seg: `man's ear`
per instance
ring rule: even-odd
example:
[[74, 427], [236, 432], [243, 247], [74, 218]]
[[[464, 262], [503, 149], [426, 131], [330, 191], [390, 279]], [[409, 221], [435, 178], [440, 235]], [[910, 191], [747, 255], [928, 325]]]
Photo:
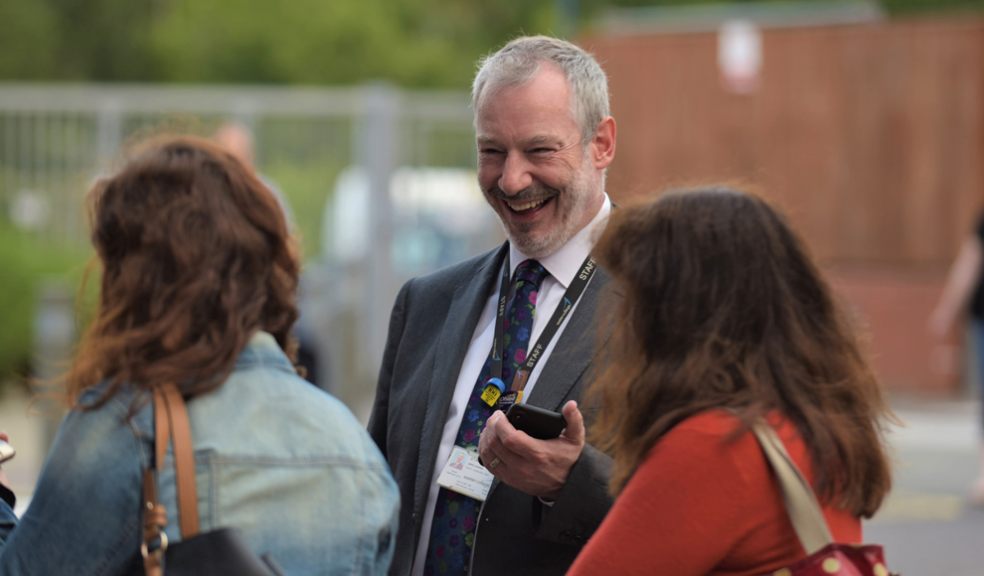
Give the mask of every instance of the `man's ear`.
[[616, 124], [613, 117], [609, 116], [600, 122], [592, 139], [590, 147], [591, 153], [591, 159], [595, 168], [602, 170], [606, 168], [610, 165], [614, 158], [616, 146]]

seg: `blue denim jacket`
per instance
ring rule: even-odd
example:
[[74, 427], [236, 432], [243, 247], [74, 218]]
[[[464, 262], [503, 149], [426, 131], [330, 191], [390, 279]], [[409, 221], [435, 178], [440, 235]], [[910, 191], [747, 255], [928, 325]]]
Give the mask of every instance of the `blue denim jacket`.
[[[195, 455], [201, 531], [223, 526], [239, 527], [254, 552], [271, 555], [287, 574], [386, 574], [393, 552], [399, 502], [398, 489], [382, 456], [361, 425], [341, 402], [299, 378], [271, 335], [259, 332], [239, 356], [232, 376], [218, 389], [188, 402]], [[139, 554], [141, 538], [141, 476], [153, 449], [153, 413], [149, 401], [130, 419], [126, 416], [137, 391], [127, 387], [98, 410], [72, 410], [62, 423], [42, 471], [32, 501], [19, 523], [8, 505], [0, 500], [0, 575], [108, 575], [128, 573]], [[171, 452], [159, 477], [160, 497], [168, 512], [167, 536], [172, 543], [179, 539]], [[81, 403], [93, 403], [99, 387], [84, 393]]]

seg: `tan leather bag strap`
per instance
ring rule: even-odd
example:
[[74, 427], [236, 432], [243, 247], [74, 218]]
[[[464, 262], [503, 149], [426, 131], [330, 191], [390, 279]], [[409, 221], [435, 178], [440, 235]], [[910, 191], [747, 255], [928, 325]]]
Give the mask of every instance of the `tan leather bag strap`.
[[159, 387], [153, 387], [152, 397], [154, 416], [154, 464], [143, 471], [143, 540], [141, 544], [141, 551], [144, 561], [145, 576], [162, 576], [164, 555], [168, 545], [165, 529], [167, 524], [167, 510], [158, 500], [157, 472], [163, 465], [170, 436], [170, 422], [163, 394]]
[[152, 389], [153, 396], [155, 437], [155, 451], [154, 470], [160, 470], [163, 466], [170, 437], [170, 419], [168, 415], [162, 391], [158, 386]]
[[183, 539], [191, 538], [199, 532], [199, 519], [197, 507], [197, 489], [195, 481], [195, 467], [189, 423], [185, 403], [173, 382], [152, 388], [153, 399], [155, 440], [155, 457], [154, 466], [145, 470], [143, 478], [143, 539], [141, 550], [144, 560], [145, 575], [150, 576], [163, 576], [163, 558], [168, 545], [165, 530], [167, 523], [166, 508], [158, 501], [157, 472], [163, 466], [169, 442], [173, 442], [174, 447], [179, 527]]
[[779, 482], [784, 498], [787, 511], [796, 533], [807, 554], [812, 554], [834, 541], [832, 537], [819, 504], [812, 489], [792, 460], [775, 431], [766, 422], [758, 421], [752, 429], [761, 447]]
[[[187, 539], [199, 534], [199, 519], [197, 507], [197, 490], [195, 478], [195, 466], [189, 422], [185, 404], [176, 386], [172, 383], [168, 382], [155, 389], [155, 420], [162, 413], [158, 406], [159, 398], [166, 412], [174, 453], [179, 523], [182, 539]], [[154, 440], [158, 443], [157, 452], [161, 455], [160, 436]], [[165, 434], [163, 449], [166, 453], [167, 436]]]

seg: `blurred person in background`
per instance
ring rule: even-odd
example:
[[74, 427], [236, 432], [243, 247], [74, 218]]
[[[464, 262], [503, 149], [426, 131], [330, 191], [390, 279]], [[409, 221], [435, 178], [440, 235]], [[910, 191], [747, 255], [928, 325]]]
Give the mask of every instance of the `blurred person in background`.
[[981, 417], [979, 421], [980, 431], [980, 467], [978, 475], [971, 488], [969, 496], [972, 503], [978, 506], [984, 506], [984, 278], [982, 274], [984, 255], [984, 213], [979, 218], [973, 233], [965, 238], [950, 269], [939, 301], [929, 318], [929, 331], [941, 344], [945, 342], [964, 315], [968, 315], [971, 331], [971, 353], [976, 364], [976, 373], [980, 390]]
[[[254, 170], [256, 176], [273, 194], [278, 202], [287, 221], [288, 229], [293, 231], [295, 227], [293, 215], [290, 205], [283, 193], [270, 179], [256, 170], [255, 140], [252, 130], [244, 123], [233, 120], [222, 122], [212, 135], [214, 141], [231, 153], [244, 165]], [[294, 334], [298, 340], [297, 365], [304, 368], [302, 372], [303, 378], [330, 391], [329, 383], [318, 381], [327, 374], [324, 353], [320, 353], [312, 328], [306, 320], [306, 315], [300, 315], [294, 329]], [[302, 303], [306, 295], [304, 291], [304, 281], [299, 284], [299, 298]]]
[[614, 455], [611, 489], [617, 497], [611, 511], [569, 571], [571, 575], [660, 574], [690, 576], [709, 574], [750, 575], [770, 574], [803, 558], [805, 553], [792, 527], [779, 486], [750, 426], [761, 419], [774, 428], [794, 461], [814, 488], [835, 541], [859, 544], [862, 534], [860, 518], [872, 517], [890, 488], [890, 469], [881, 435], [881, 422], [888, 414], [879, 386], [863, 358], [851, 329], [831, 298], [829, 290], [801, 243], [774, 208], [753, 195], [723, 187], [669, 193], [656, 200], [615, 211], [595, 253], [622, 297], [609, 350], [611, 361], [591, 386], [589, 394], [600, 402], [600, 411], [589, 438]]
[[[383, 458], [366, 432], [341, 402], [297, 377], [291, 360], [296, 346], [289, 333], [297, 315], [295, 303], [299, 264], [294, 241], [275, 197], [239, 160], [209, 141], [190, 137], [160, 138], [142, 146], [117, 174], [96, 184], [89, 196], [93, 243], [102, 269], [98, 309], [65, 379], [72, 408], [62, 424], [42, 470], [32, 501], [20, 521], [14, 516], [12, 493], [0, 505], [0, 574], [125, 574], [141, 567], [142, 474], [154, 452], [154, 411], [149, 398], [155, 386], [173, 382], [187, 402], [194, 452], [202, 533], [220, 526], [238, 528], [254, 553], [268, 555], [289, 574], [385, 574], [392, 555], [399, 494]], [[172, 468], [162, 465], [160, 500], [168, 511], [167, 536], [170, 543], [180, 541]]]
[[[506, 231], [508, 242], [493, 251], [403, 285], [394, 305], [369, 430], [393, 468], [404, 499], [392, 574], [562, 575], [609, 509], [611, 500], [606, 490], [611, 459], [585, 442], [583, 416], [577, 405], [592, 365], [598, 296], [608, 277], [588, 258], [597, 232], [603, 228], [612, 205], [605, 191], [605, 173], [615, 154], [615, 122], [609, 111], [607, 78], [594, 57], [567, 41], [542, 36], [517, 38], [484, 60], [473, 84], [479, 184]], [[507, 400], [562, 411], [568, 427], [557, 438], [538, 440], [513, 427], [503, 414]], [[501, 386], [501, 397], [486, 394], [496, 379]], [[467, 474], [454, 474], [462, 453]]]
[[[256, 163], [255, 140], [252, 130], [245, 124], [239, 121], [229, 120], [220, 124], [213, 134], [212, 139], [232, 154], [246, 167], [256, 170]], [[294, 229], [293, 213], [287, 200], [280, 189], [268, 178], [256, 171], [256, 176], [274, 195], [287, 221], [288, 229]]]

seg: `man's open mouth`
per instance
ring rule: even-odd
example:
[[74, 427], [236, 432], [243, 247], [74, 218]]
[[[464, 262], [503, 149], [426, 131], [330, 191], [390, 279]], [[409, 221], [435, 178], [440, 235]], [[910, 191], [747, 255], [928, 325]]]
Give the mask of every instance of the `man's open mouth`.
[[515, 201], [505, 201], [505, 203], [512, 212], [519, 214], [527, 214], [537, 210], [555, 198], [551, 196], [549, 197], [541, 198], [534, 200], [529, 200], [517, 202]]

